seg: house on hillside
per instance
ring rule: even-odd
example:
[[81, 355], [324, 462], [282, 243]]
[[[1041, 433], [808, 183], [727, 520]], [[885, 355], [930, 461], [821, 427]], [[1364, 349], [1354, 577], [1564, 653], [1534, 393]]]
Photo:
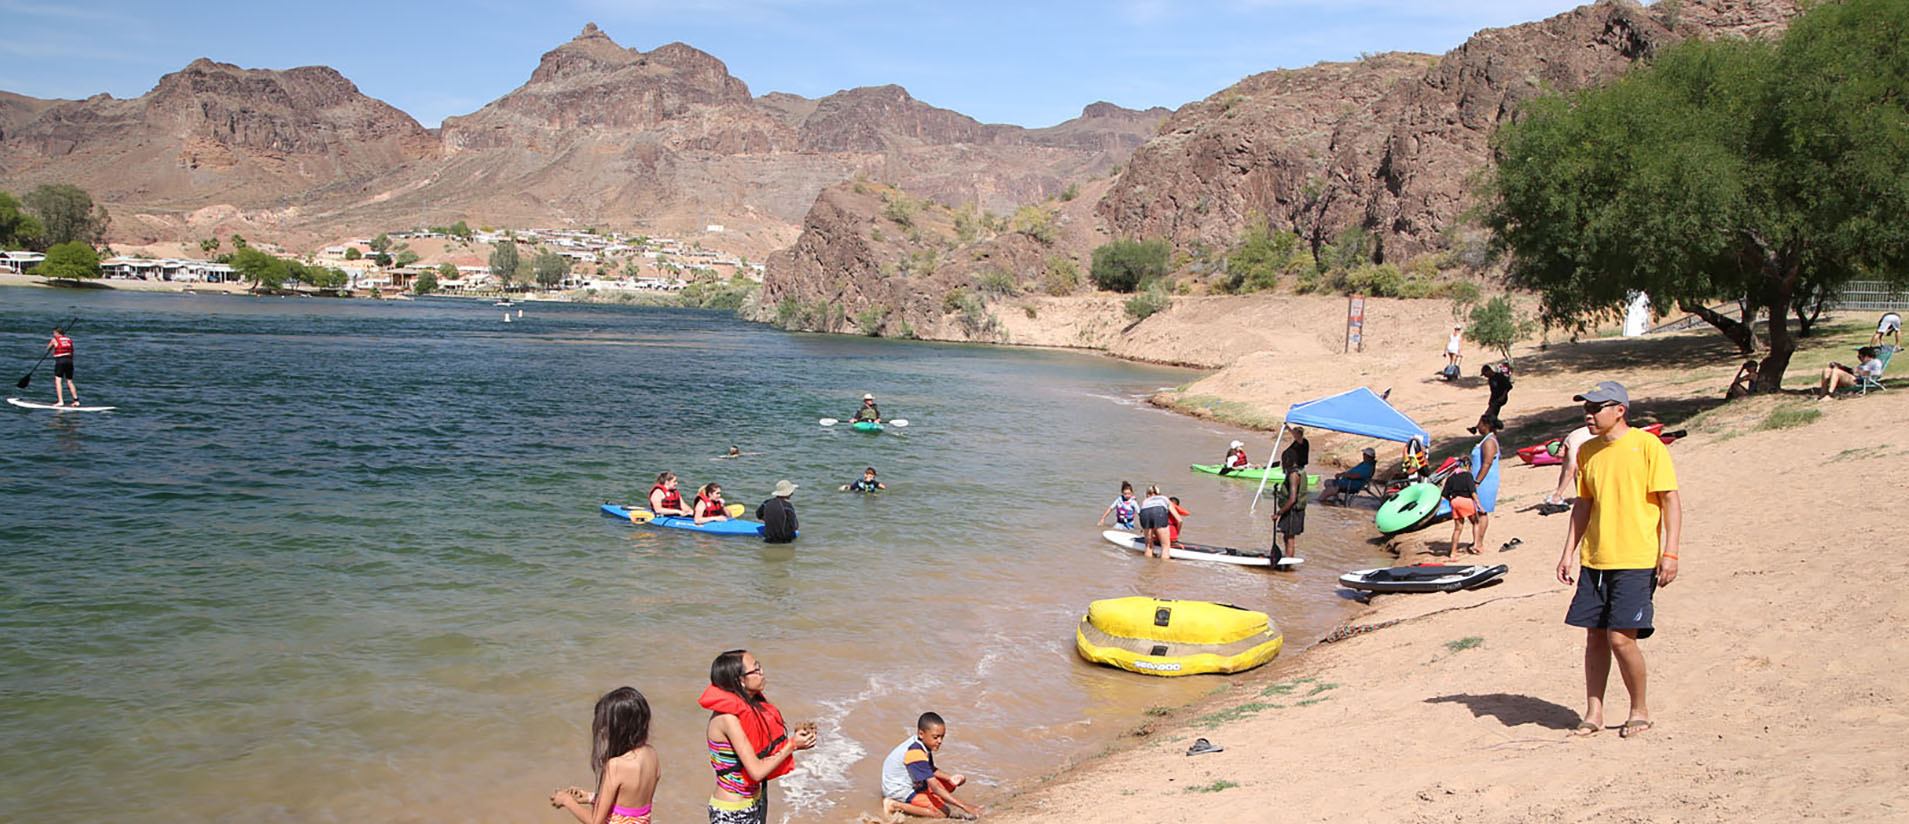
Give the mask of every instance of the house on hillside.
[[45, 260], [45, 256], [39, 253], [26, 251], [7, 251], [0, 254], [0, 272], [16, 274], [24, 274]]

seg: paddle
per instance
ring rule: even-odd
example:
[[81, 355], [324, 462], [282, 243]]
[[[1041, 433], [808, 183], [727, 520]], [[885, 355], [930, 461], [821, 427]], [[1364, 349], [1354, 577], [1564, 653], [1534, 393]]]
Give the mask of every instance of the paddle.
[[818, 422], [820, 426], [829, 427], [836, 425], [839, 422], [836, 418], [820, 418]]
[[[16, 382], [16, 386], [21, 389], [29, 388], [31, 378], [38, 368], [51, 353], [50, 347], [42, 355], [28, 372]], [[57, 327], [63, 330], [70, 329], [72, 325], [77, 319], [76, 315]]]
[[907, 427], [910, 423], [905, 419], [891, 419], [888, 424], [898, 427]]

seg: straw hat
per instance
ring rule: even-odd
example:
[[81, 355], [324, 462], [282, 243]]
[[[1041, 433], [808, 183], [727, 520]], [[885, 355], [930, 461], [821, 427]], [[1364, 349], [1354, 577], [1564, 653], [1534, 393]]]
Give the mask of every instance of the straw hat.
[[774, 496], [779, 497], [790, 497], [798, 486], [785, 479], [778, 481], [774, 489]]
[[870, 393], [864, 393], [862, 400], [873, 400], [874, 396]]

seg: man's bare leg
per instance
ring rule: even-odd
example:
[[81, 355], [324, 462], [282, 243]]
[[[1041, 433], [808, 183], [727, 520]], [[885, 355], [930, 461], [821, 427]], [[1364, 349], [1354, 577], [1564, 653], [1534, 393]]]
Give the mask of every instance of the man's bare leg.
[[[1604, 699], [1611, 663], [1612, 653], [1610, 637], [1611, 631], [1603, 628], [1587, 628], [1584, 656], [1587, 702], [1583, 720], [1583, 725], [1593, 725], [1600, 729], [1603, 725], [1602, 715], [1604, 706]], [[1573, 734], [1584, 735], [1592, 733], [1581, 729]]]
[[1608, 631], [1609, 645], [1630, 698], [1630, 706], [1627, 721], [1650, 721], [1650, 716], [1646, 699], [1646, 663], [1637, 642], [1637, 629], [1613, 629]]

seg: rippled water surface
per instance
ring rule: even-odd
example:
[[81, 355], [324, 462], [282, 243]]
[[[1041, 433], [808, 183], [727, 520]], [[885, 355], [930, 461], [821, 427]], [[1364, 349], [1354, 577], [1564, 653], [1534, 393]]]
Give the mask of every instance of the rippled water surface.
[[[116, 412], [70, 415], [0, 406], [0, 792], [16, 821], [80, 814], [103, 794], [145, 818], [174, 821], [557, 821], [542, 799], [558, 784], [586, 784], [589, 708], [602, 691], [629, 683], [650, 697], [663, 769], [658, 821], [697, 821], [711, 786], [695, 701], [717, 651], [748, 646], [769, 672], [769, 694], [792, 719], [816, 719], [824, 741], [775, 792], [771, 820], [834, 821], [875, 810], [880, 759], [928, 708], [950, 719], [942, 762], [975, 776], [980, 801], [1111, 742], [1146, 706], [1187, 702], [1224, 683], [1220, 678], [1152, 679], [1087, 665], [1073, 654], [1073, 628], [1090, 599], [1135, 594], [1228, 601], [1272, 613], [1293, 647], [1321, 634], [1344, 610], [1330, 582], [1341, 570], [1376, 559], [1361, 530], [1370, 513], [1313, 509], [1306, 570], [1289, 576], [1219, 565], [1146, 563], [1101, 541], [1093, 524], [1122, 479], [1162, 482], [1195, 512], [1189, 539], [1264, 547], [1270, 524], [1246, 514], [1253, 486], [1187, 472], [1239, 433], [1150, 410], [1139, 398], [1194, 375], [1078, 354], [783, 334], [710, 312], [532, 303], [509, 325], [498, 308], [462, 301], [367, 302], [0, 288], [0, 354], [25, 371], [55, 322], [73, 313], [82, 397]], [[780, 477], [795, 480], [803, 535], [793, 547], [633, 526], [598, 516], [600, 502], [638, 500], [663, 468], [694, 484], [715, 480], [752, 509]], [[863, 390], [912, 426], [875, 436], [817, 426], [817, 417], [847, 417]], [[871, 464], [891, 489], [869, 497], [835, 491]], [[52, 376], [44, 366], [24, 393], [51, 400]], [[730, 443], [761, 455], [715, 461]]]

